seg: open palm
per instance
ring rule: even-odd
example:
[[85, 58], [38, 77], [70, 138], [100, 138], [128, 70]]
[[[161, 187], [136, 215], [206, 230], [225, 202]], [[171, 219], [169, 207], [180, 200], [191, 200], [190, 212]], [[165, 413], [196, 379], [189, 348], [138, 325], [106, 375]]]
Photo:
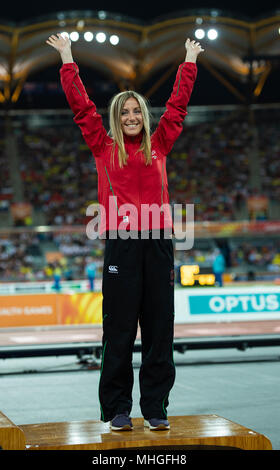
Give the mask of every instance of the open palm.
[[71, 42], [69, 38], [67, 37], [62, 36], [59, 32], [57, 35], [51, 35], [46, 41], [46, 43], [53, 47], [55, 49], [60, 53], [62, 53], [69, 49], [71, 49]]

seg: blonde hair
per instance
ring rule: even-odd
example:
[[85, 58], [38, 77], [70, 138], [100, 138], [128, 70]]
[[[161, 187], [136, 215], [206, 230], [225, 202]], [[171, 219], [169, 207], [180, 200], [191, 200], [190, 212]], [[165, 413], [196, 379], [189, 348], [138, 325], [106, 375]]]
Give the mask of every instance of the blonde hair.
[[114, 157], [116, 144], [118, 149], [118, 156], [119, 166], [122, 167], [127, 164], [128, 156], [125, 149], [123, 133], [121, 126], [121, 115], [125, 102], [132, 97], [138, 101], [141, 111], [143, 119], [143, 135], [141, 144], [138, 150], [144, 153], [146, 166], [147, 165], [152, 163], [151, 150], [150, 127], [150, 115], [146, 100], [143, 96], [132, 90], [127, 90], [117, 94], [112, 98], [109, 109], [110, 129], [110, 133], [113, 139], [112, 160]]

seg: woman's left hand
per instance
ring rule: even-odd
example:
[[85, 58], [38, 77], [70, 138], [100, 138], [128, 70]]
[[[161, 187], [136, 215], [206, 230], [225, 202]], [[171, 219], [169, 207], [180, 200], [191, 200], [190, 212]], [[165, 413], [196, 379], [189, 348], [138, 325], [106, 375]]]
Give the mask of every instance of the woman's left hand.
[[197, 57], [199, 54], [200, 53], [204, 51], [199, 42], [197, 42], [194, 40], [190, 41], [190, 39], [188, 38], [185, 43], [186, 53], [186, 61], [192, 62], [196, 62]]

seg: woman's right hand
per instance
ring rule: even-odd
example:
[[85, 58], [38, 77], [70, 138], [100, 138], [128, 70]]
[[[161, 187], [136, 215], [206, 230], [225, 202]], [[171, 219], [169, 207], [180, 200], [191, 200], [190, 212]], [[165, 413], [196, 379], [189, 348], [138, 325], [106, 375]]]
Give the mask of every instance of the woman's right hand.
[[61, 54], [65, 53], [66, 52], [71, 51], [71, 42], [69, 38], [61, 35], [59, 32], [57, 35], [51, 35], [46, 41], [46, 43], [53, 47], [55, 49]]
[[71, 49], [71, 42], [69, 38], [61, 35], [59, 32], [57, 35], [51, 35], [46, 41], [46, 43], [53, 47], [55, 49], [60, 53], [63, 64], [66, 63], [72, 63], [73, 59]]

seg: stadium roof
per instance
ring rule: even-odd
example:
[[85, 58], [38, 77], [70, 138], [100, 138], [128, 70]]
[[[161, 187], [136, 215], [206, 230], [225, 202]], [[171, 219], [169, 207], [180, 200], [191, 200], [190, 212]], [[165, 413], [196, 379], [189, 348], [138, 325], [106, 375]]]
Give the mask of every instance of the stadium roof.
[[[17, 23], [3, 21], [0, 25], [0, 102], [17, 102], [23, 86], [29, 75], [60, 62], [59, 54], [45, 43], [47, 37], [58, 32], [79, 32], [80, 38], [76, 42], [72, 42], [73, 54], [78, 63], [100, 70], [117, 84], [120, 90], [130, 87], [141, 90], [153, 75], [161, 70], [164, 71], [153, 85], [144, 91], [147, 97], [151, 96], [184, 59], [184, 43], [187, 37], [195, 38], [195, 31], [202, 28], [206, 35], [200, 42], [205, 48], [205, 53], [200, 54], [198, 61], [242, 102], [248, 101], [246, 94], [249, 85], [255, 97], [259, 96], [267, 78], [279, 64], [279, 35], [280, 11], [276, 11], [253, 20], [217, 9], [197, 9], [176, 12], [149, 22], [115, 13], [88, 10], [59, 12]], [[210, 29], [216, 29], [218, 36], [215, 41], [206, 37]], [[96, 41], [98, 32], [105, 32], [107, 40], [100, 42]], [[93, 41], [85, 41], [83, 34], [90, 31], [93, 35]], [[112, 35], [119, 36], [119, 43], [114, 45], [108, 40]]]

